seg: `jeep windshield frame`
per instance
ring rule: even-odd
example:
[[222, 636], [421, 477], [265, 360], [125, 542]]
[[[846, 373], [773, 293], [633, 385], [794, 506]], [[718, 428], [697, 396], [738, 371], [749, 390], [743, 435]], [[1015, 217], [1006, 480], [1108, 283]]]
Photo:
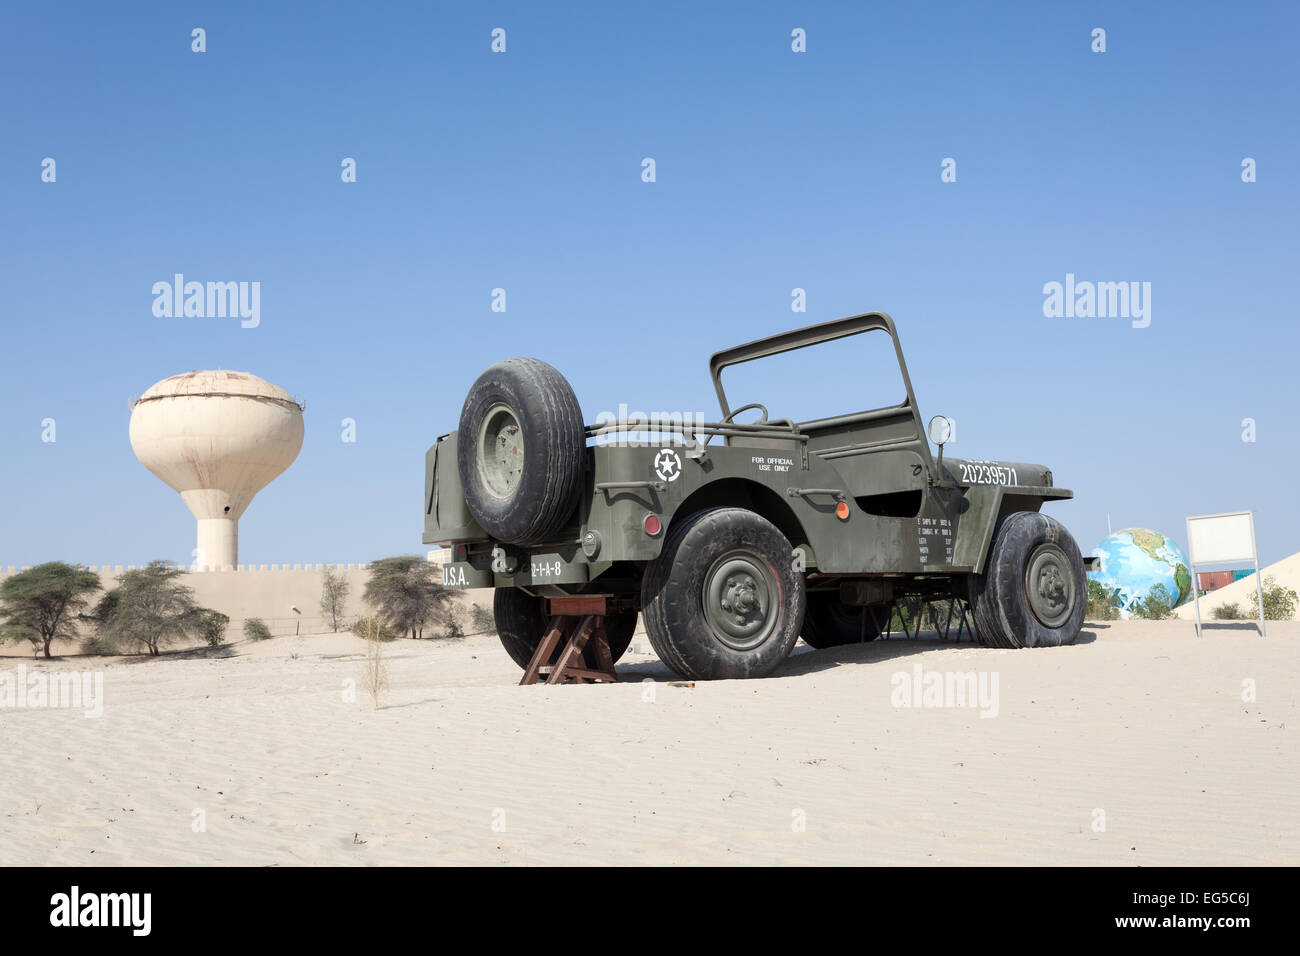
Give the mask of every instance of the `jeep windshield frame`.
[[[732, 413], [721, 377], [723, 371], [728, 367], [803, 348], [874, 331], [884, 331], [891, 339], [905, 392], [905, 400], [900, 404], [797, 423], [797, 431], [804, 432], [868, 422], [905, 409], [910, 410], [918, 437], [925, 435], [906, 364], [895, 325], [887, 313], [875, 311], [818, 324], [770, 336], [717, 352], [710, 358], [710, 372], [724, 419]], [[928, 441], [921, 440], [928, 466], [932, 466]]]

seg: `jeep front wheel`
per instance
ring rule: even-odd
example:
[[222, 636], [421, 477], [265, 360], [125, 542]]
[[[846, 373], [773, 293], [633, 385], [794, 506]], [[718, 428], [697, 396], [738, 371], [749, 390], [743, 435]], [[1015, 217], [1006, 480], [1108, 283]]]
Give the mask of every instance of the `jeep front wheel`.
[[1087, 601], [1083, 561], [1075, 541], [1066, 529], [1050, 517], [1034, 512], [1015, 512], [1000, 519], [987, 557], [984, 573], [972, 579], [972, 603], [978, 636], [986, 646], [1017, 648], [1073, 644], [1083, 623]]
[[795, 571], [790, 542], [773, 524], [755, 513], [740, 508], [714, 508], [674, 522], [659, 557], [648, 564], [643, 581], [642, 603], [647, 636], [661, 660], [681, 677], [703, 680], [767, 676], [786, 658], [798, 638], [804, 616], [804, 579]]

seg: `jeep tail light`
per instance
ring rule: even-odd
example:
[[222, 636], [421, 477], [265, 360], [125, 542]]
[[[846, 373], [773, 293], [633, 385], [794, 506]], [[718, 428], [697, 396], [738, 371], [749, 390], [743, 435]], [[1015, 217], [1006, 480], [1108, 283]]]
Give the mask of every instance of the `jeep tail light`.
[[835, 512], [837, 517], [842, 520], [847, 520], [850, 514], [849, 506], [846, 501], [841, 500], [836, 504]]
[[660, 519], [655, 514], [647, 514], [644, 520], [644, 529], [647, 534], [651, 536], [656, 536], [661, 532], [662, 528]]

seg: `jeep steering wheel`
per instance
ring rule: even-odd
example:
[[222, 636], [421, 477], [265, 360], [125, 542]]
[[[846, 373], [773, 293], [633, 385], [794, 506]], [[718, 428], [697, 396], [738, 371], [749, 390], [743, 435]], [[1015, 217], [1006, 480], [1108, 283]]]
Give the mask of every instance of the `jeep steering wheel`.
[[[766, 423], [768, 419], [768, 409], [760, 403], [751, 403], [735, 409], [728, 413], [723, 419], [721, 425], [734, 424], [733, 420], [735, 416], [745, 411], [755, 409], [760, 410], [762, 414], [758, 420], [751, 424], [759, 424]], [[707, 446], [715, 435], [709, 435], [705, 440], [703, 444]]]
[[758, 409], [762, 413], [759, 419], [751, 424], [762, 424], [768, 422], [768, 410], [763, 404], [755, 402], [745, 405], [733, 410], [724, 417], [723, 424], [732, 424], [735, 416], [743, 412], [753, 409]]

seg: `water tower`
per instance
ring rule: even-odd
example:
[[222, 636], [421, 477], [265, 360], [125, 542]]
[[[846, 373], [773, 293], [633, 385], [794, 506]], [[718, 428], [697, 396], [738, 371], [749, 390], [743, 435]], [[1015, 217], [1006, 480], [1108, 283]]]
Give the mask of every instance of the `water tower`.
[[133, 405], [129, 431], [132, 448], [143, 465], [180, 494], [197, 520], [197, 547], [195, 563], [200, 570], [235, 567], [238, 560], [238, 521], [256, 493], [294, 462], [303, 444], [303, 406], [281, 389], [250, 373], [220, 370], [190, 372], [165, 379], [150, 387]]

